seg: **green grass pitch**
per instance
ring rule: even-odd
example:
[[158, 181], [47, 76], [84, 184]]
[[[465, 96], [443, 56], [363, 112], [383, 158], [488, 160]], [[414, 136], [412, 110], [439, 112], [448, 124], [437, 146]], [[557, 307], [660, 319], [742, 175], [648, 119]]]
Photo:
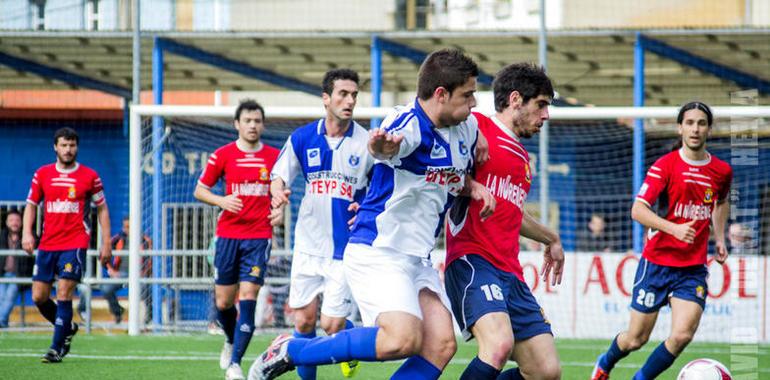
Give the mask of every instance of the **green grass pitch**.
[[[56, 380], [123, 379], [223, 379], [223, 372], [218, 367], [218, 356], [223, 337], [203, 335], [148, 336], [130, 337], [123, 335], [78, 335], [74, 340], [71, 354], [61, 364], [41, 364], [40, 358], [50, 344], [50, 335], [41, 333], [0, 333], [0, 379], [52, 379]], [[674, 379], [680, 368], [691, 360], [702, 357], [715, 359], [725, 364], [737, 375], [736, 369], [747, 379], [770, 379], [770, 346], [731, 346], [727, 344], [696, 343], [692, 344], [660, 379]], [[560, 339], [556, 341], [563, 370], [563, 379], [587, 379], [597, 355], [607, 347], [609, 341]], [[644, 348], [620, 362], [612, 374], [615, 379], [630, 379], [658, 342], [649, 342]], [[457, 379], [475, 354], [477, 348], [473, 342], [460, 344], [457, 353], [442, 375], [442, 379]], [[401, 362], [387, 363], [364, 363], [356, 379], [388, 379]], [[244, 372], [272, 339], [274, 335], [255, 335], [244, 360]], [[318, 379], [342, 379], [338, 366], [323, 366], [318, 373]], [[286, 379], [299, 379], [293, 372], [282, 377]], [[742, 364], [746, 370], [735, 367]]]

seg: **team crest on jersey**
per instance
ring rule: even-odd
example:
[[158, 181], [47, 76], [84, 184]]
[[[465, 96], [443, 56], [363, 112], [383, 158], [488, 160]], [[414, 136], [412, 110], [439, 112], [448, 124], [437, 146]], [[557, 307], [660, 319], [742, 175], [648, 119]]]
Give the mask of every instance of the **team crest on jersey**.
[[711, 188], [707, 188], [705, 192], [704, 199], [704, 203], [711, 203], [713, 200], [713, 191]]
[[73, 267], [71, 263], [66, 263], [64, 267], [64, 272], [72, 273]]
[[261, 268], [258, 266], [252, 266], [251, 270], [249, 274], [250, 276], [255, 277], [259, 277], [261, 272]]
[[705, 298], [705, 290], [703, 286], [699, 285], [700, 286], [697, 286], [695, 290], [696, 294], [697, 297], [703, 299]]
[[360, 156], [355, 155], [351, 155], [348, 160], [349, 165], [353, 168], [357, 168], [360, 163]]
[[459, 143], [459, 153], [463, 156], [467, 156], [469, 151], [467, 146], [463, 140], [460, 140]]
[[447, 158], [447, 153], [445, 148], [438, 143], [438, 141], [434, 140], [433, 146], [431, 150], [430, 157], [430, 158], [435, 159]]
[[76, 190], [75, 186], [70, 186], [68, 190], [68, 197], [71, 199], [75, 199], [76, 197]]
[[261, 181], [267, 181], [269, 178], [269, 174], [267, 168], [263, 167], [261, 168], [260, 169], [260, 177], [259, 177]]
[[313, 148], [306, 151], [307, 157], [308, 166], [320, 166], [321, 164], [320, 152], [320, 148]]
[[531, 170], [529, 164], [530, 163], [525, 162], [524, 164], [525, 178], [526, 182], [531, 184]]

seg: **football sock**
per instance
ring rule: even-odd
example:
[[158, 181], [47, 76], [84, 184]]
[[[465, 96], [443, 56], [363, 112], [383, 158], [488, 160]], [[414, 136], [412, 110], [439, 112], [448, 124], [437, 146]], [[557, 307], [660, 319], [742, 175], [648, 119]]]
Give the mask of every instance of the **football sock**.
[[231, 363], [240, 364], [242, 358], [245, 353], [254, 331], [256, 300], [239, 300], [240, 312], [238, 319], [238, 328], [234, 333], [234, 337], [233, 350], [231, 358]]
[[409, 380], [413, 379], [426, 380], [433, 380], [438, 379], [442, 371], [420, 355], [416, 355], [408, 358], [391, 377], [391, 380]]
[[40, 312], [44, 317], [47, 320], [52, 324], [55, 324], [57, 313], [57, 306], [52, 299], [48, 299], [44, 302], [36, 305]]
[[599, 366], [605, 371], [609, 373], [614, 367], [616, 363], [628, 355], [631, 351], [622, 351], [619, 347], [617, 343], [617, 335], [613, 340], [608, 350], [605, 354], [600, 357], [599, 362]]
[[318, 337], [310, 339], [294, 338], [288, 342], [288, 354], [294, 364], [298, 366], [303, 365], [319, 365], [343, 362], [352, 360], [371, 361], [376, 361], [376, 338], [379, 327], [359, 327], [342, 331], [332, 336], [324, 337]]
[[72, 327], [72, 318], [73, 314], [72, 305], [72, 300], [67, 301], [59, 301], [58, 303], [56, 316], [54, 326], [54, 333], [51, 346], [50, 348], [54, 349], [60, 353], [65, 339]]
[[461, 375], [460, 380], [485, 380], [487, 379], [492, 380], [497, 379], [498, 375], [500, 374], [500, 370], [498, 370], [492, 366], [484, 362], [476, 356], [471, 362]]
[[502, 372], [497, 378], [497, 380], [524, 380], [524, 378], [521, 374], [520, 369], [517, 367], [510, 369]]
[[[317, 367], [315, 366], [297, 366], [297, 373], [302, 380], [316, 380]], [[298, 338], [311, 339], [316, 337], [316, 333], [315, 328], [311, 333], [304, 334], [295, 330], [293, 333], [293, 337]]]
[[238, 313], [235, 307], [233, 306], [225, 310], [221, 310], [217, 309], [217, 319], [226, 336], [227, 342], [233, 345], [234, 339], [234, 332]]
[[662, 342], [650, 355], [645, 363], [639, 371], [637, 371], [633, 378], [635, 380], [654, 379], [671, 366], [676, 358], [665, 346], [665, 342]]

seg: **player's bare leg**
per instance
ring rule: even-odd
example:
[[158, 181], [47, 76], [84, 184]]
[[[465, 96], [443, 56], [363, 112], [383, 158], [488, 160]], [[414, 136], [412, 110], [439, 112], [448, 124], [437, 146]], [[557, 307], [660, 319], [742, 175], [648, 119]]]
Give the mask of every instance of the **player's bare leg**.
[[451, 315], [449, 311], [436, 293], [426, 288], [420, 290], [419, 297], [420, 305], [422, 313], [425, 319], [422, 324], [423, 338], [422, 346], [419, 354], [439, 369], [443, 370], [457, 351], [457, 345]]
[[520, 373], [525, 379], [548, 380], [555, 380], [561, 378], [561, 370], [558, 353], [555, 347], [553, 336], [550, 334], [540, 334], [525, 340], [517, 342], [514, 345], [511, 357], [518, 364]]
[[423, 336], [422, 321], [417, 317], [408, 313], [399, 311], [383, 312], [378, 316], [376, 324], [379, 328], [376, 338], [376, 358], [379, 360], [391, 360], [404, 358], [418, 354], [421, 348], [423, 340]]
[[645, 363], [634, 376], [634, 379], [652, 379], [657, 377], [672, 365], [679, 355], [691, 341], [698, 327], [703, 309], [698, 303], [691, 301], [673, 297], [669, 300], [672, 311], [672, 327], [669, 337], [652, 352]]
[[478, 359], [500, 371], [505, 365], [512, 353], [514, 342], [510, 319], [509, 315], [504, 312], [493, 312], [486, 314], [477, 320], [475, 324], [471, 327], [471, 331], [478, 343]]
[[[616, 362], [628, 355], [631, 352], [637, 350], [647, 343], [657, 320], [658, 312], [648, 313], [643, 313], [636, 310], [632, 309], [630, 313], [629, 329], [617, 335], [610, 347], [610, 351], [603, 354], [599, 357], [593, 371], [591, 380], [600, 380], [607, 379]], [[611, 353], [613, 357], [609, 362], [606, 356]]]

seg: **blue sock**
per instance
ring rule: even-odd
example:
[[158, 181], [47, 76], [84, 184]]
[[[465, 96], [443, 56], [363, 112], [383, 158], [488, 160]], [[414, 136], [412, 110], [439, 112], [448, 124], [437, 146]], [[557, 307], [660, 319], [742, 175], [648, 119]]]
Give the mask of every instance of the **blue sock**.
[[459, 380], [478, 380], [487, 379], [492, 380], [497, 379], [498, 375], [500, 374], [500, 370], [498, 370], [492, 366], [484, 362], [476, 356], [466, 368], [462, 374]]
[[351, 321], [348, 319], [346, 319], [346, 321], [344, 329], [346, 330], [351, 329], [355, 327], [355, 324]]
[[58, 303], [56, 316], [54, 326], [54, 333], [51, 346], [50, 348], [54, 349], [58, 352], [62, 352], [61, 351], [65, 338], [69, 333], [71, 329], [73, 312], [72, 307], [72, 300], [60, 301]]
[[496, 380], [524, 380], [524, 377], [521, 375], [520, 371], [521, 370], [517, 367], [504, 371], [498, 376]]
[[405, 380], [418, 379], [433, 380], [438, 379], [441, 374], [441, 370], [421, 356], [417, 355], [408, 358], [391, 377], [391, 380]]
[[295, 365], [319, 365], [343, 362], [352, 360], [371, 361], [376, 361], [376, 338], [379, 327], [359, 327], [339, 332], [332, 336], [309, 339], [294, 338], [288, 342], [288, 354]]
[[[316, 380], [317, 366], [297, 366], [297, 373], [299, 377], [303, 380]], [[295, 330], [293, 333], [293, 337], [298, 338], [311, 339], [316, 337], [316, 333], [315, 328], [311, 333], [304, 334]]]
[[51, 324], [55, 324], [56, 317], [57, 313], [57, 305], [50, 298], [44, 302], [40, 304], [36, 304], [37, 307], [46, 320], [48, 320]]
[[635, 380], [654, 379], [662, 373], [672, 365], [676, 358], [665, 346], [665, 342], [662, 342], [650, 355], [645, 363], [639, 371], [634, 375], [633, 379]]
[[255, 316], [256, 300], [240, 300], [239, 303], [240, 309], [240, 313], [237, 324], [238, 328], [234, 333], [234, 337], [233, 350], [231, 358], [231, 363], [240, 364], [242, 358], [245, 353], [254, 332], [254, 320]]
[[236, 319], [238, 314], [236, 309], [234, 306], [225, 310], [221, 310], [217, 309], [217, 320], [224, 332], [228, 343], [233, 344], [234, 340], [234, 332], [236, 323]]
[[628, 355], [629, 355], [630, 351], [622, 351], [619, 347], [617, 343], [617, 335], [613, 340], [607, 352], [602, 355], [599, 359], [599, 366], [605, 371], [609, 373], [614, 367], [616, 363]]

